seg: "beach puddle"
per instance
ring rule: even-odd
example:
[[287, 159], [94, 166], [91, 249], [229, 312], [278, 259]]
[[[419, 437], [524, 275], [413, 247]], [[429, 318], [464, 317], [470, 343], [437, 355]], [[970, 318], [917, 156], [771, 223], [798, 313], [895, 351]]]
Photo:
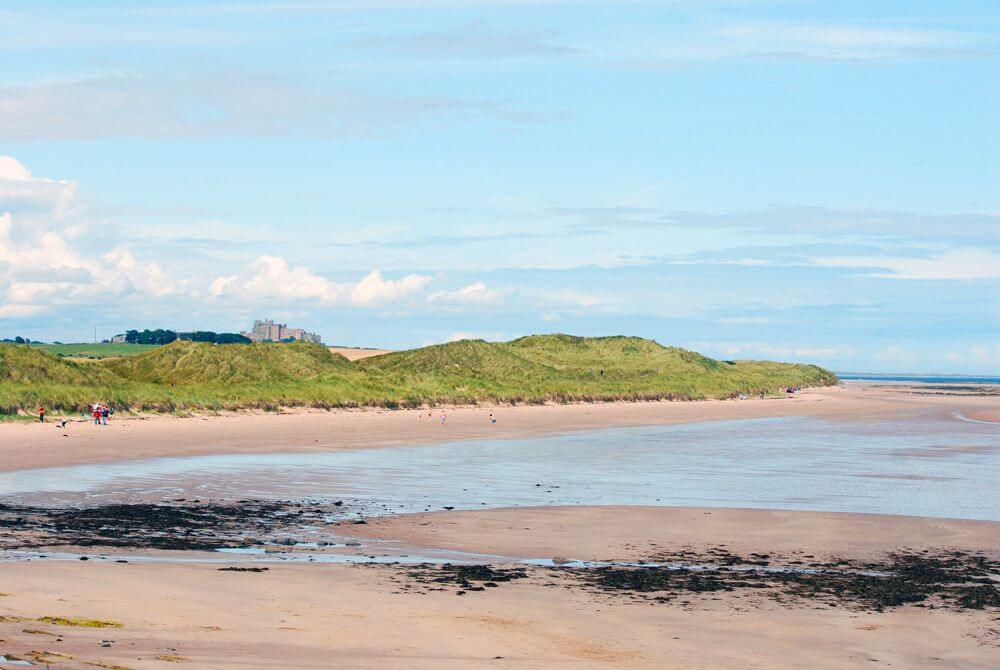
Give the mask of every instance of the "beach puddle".
[[[1000, 477], [1000, 428], [994, 425], [933, 418], [877, 422], [840, 422], [800, 417], [609, 429], [527, 439], [493, 439], [330, 453], [202, 456], [31, 470], [0, 474], [0, 499], [42, 506], [95, 506], [113, 503], [156, 503], [179, 500], [314, 500], [323, 504], [339, 502], [357, 518], [437, 510], [559, 505], [642, 505], [764, 508], [877, 513], [992, 520], [1000, 520], [1000, 497], [988, 494]], [[294, 540], [312, 541], [305, 523], [302, 533], [289, 532]]]

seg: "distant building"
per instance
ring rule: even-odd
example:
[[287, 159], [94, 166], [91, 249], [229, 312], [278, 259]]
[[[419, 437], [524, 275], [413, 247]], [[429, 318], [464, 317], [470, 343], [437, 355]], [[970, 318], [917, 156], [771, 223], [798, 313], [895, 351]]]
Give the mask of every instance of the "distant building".
[[111, 343], [125, 343], [126, 334], [117, 334], [110, 339]]
[[278, 342], [288, 340], [304, 341], [321, 344], [322, 340], [321, 336], [315, 333], [308, 332], [300, 328], [290, 328], [285, 324], [276, 323], [272, 320], [256, 320], [251, 331], [242, 333], [254, 342], [263, 342], [267, 341]]

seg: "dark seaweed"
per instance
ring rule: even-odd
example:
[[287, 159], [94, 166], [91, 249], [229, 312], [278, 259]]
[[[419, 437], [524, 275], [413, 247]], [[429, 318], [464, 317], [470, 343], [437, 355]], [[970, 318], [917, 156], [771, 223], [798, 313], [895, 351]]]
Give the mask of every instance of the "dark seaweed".
[[[934, 599], [939, 605], [956, 609], [1000, 608], [1000, 563], [984, 556], [960, 552], [933, 554], [891, 553], [884, 560], [866, 562], [839, 560], [818, 564], [808, 571], [797, 567], [803, 561], [787, 560], [775, 570], [758, 570], [760, 555], [751, 555], [747, 560], [723, 550], [715, 550], [697, 561], [709, 565], [703, 569], [656, 567], [608, 567], [591, 570], [562, 570], [591, 589], [609, 593], [625, 593], [635, 595], [653, 595], [661, 602], [692, 593], [746, 589], [767, 589], [772, 597], [790, 596], [860, 610], [881, 610]], [[692, 553], [684, 553], [685, 562], [694, 562]], [[678, 562], [675, 555], [669, 562]]]
[[210, 550], [242, 546], [306, 523], [325, 523], [333, 512], [293, 502], [244, 500], [234, 503], [193, 502], [184, 504], [116, 504], [92, 507], [52, 508], [6, 505], [0, 504], [0, 549], [28, 549], [59, 546], [129, 548], [171, 550]]

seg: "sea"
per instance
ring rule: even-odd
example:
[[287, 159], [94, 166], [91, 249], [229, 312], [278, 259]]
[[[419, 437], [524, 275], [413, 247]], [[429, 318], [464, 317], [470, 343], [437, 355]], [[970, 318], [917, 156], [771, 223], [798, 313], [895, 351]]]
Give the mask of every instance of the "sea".
[[838, 378], [843, 381], [866, 381], [941, 384], [969, 384], [996, 385], [1000, 384], [1000, 376], [970, 376], [948, 375], [894, 374], [860, 373], [845, 373], [837, 372]]

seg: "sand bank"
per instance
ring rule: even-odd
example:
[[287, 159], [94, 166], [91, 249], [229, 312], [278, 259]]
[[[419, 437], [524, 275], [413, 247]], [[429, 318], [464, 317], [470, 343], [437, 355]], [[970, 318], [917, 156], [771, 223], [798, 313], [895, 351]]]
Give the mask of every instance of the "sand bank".
[[[0, 471], [106, 462], [119, 460], [215, 454], [328, 451], [488, 437], [522, 437], [614, 426], [664, 424], [763, 417], [807, 415], [840, 420], [860, 420], [903, 414], [935, 413], [944, 416], [959, 410], [967, 416], [997, 408], [997, 398], [918, 396], [887, 386], [853, 384], [840, 387], [806, 390], [790, 398], [722, 401], [619, 403], [503, 407], [471, 407], [445, 408], [447, 425], [440, 424], [441, 408], [434, 409], [432, 420], [415, 410], [291, 411], [284, 413], [245, 413], [183, 418], [168, 416], [115, 418], [108, 427], [97, 427], [79, 418], [63, 429], [52, 423], [0, 423]], [[492, 410], [499, 420], [496, 429], [491, 428], [487, 418]]]
[[802, 551], [828, 557], [863, 558], [905, 548], [959, 548], [963, 550], [1000, 553], [1000, 522], [977, 521], [885, 515], [742, 509], [603, 506], [549, 507], [440, 512], [371, 519], [366, 526], [353, 527], [352, 535], [397, 540], [411, 546], [458, 550], [517, 557], [566, 557], [583, 560], [643, 560], [658, 550], [674, 551], [688, 547], [699, 548], [722, 545], [740, 553]]
[[[55, 651], [74, 658], [51, 657], [59, 668], [90, 668], [94, 662], [130, 668], [167, 668], [165, 657], [199, 668], [291, 667], [300, 668], [556, 668], [840, 668], [864, 666], [994, 668], [1000, 655], [994, 612], [898, 607], [880, 613], [828, 607], [815, 602], [782, 603], [743, 592], [712, 592], [662, 604], [565, 587], [547, 572], [459, 597], [454, 589], [406, 591], [407, 571], [400, 567], [271, 564], [265, 573], [221, 572], [213, 565], [91, 562], [2, 563], [0, 571], [0, 607], [7, 618], [0, 622], [0, 653], [23, 655], [32, 650]], [[653, 543], [681, 543], [697, 547], [718, 544], [763, 549], [778, 546], [814, 554], [879, 551], [897, 543], [997, 548], [999, 525], [891, 517], [756, 511], [582, 508], [446, 513], [387, 520], [365, 531], [406, 534], [413, 540], [528, 553], [539, 552], [578, 556], [639, 555]], [[90, 630], [36, 621], [46, 616], [81, 617], [122, 622], [123, 628]]]

